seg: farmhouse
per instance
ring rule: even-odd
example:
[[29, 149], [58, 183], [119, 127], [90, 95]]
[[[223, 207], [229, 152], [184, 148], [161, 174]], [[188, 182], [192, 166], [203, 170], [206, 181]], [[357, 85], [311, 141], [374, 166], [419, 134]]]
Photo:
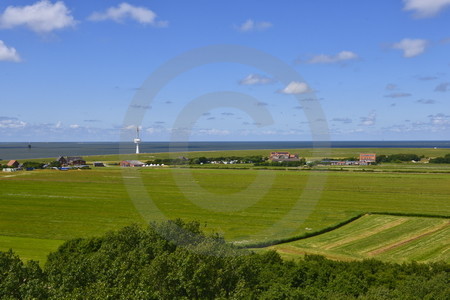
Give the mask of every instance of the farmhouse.
[[86, 161], [81, 157], [67, 157], [67, 164], [72, 165], [86, 165]]
[[285, 161], [298, 161], [300, 160], [298, 154], [292, 154], [288, 152], [271, 152], [270, 155], [269, 160], [274, 161], [280, 162]]
[[86, 165], [86, 161], [81, 157], [77, 156], [73, 157], [67, 156], [68, 157], [61, 156], [56, 159], [57, 163], [58, 162], [63, 166], [71, 165], [72, 166], [77, 166]]
[[56, 161], [60, 163], [62, 165], [67, 165], [67, 159], [63, 156], [61, 156], [57, 158]]
[[20, 164], [19, 163], [17, 160], [10, 160], [7, 164], [8, 167], [13, 168], [18, 168]]
[[124, 161], [121, 161], [120, 164], [121, 167], [141, 167], [145, 165], [144, 163], [137, 160], [128, 160]]
[[360, 160], [359, 158], [360, 164], [371, 164], [376, 162], [376, 154], [374, 153], [360, 153]]

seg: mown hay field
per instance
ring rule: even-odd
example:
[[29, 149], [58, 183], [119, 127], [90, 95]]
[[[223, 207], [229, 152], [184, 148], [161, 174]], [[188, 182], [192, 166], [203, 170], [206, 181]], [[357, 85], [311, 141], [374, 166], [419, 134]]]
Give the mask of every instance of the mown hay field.
[[374, 258], [394, 262], [417, 261], [417, 262], [450, 261], [450, 219], [438, 218], [415, 217], [384, 215], [366, 215], [338, 229], [317, 236], [288, 243], [267, 247], [279, 252], [283, 256], [290, 258], [295, 258], [303, 254], [318, 254], [337, 259], [344, 260], [363, 259]]

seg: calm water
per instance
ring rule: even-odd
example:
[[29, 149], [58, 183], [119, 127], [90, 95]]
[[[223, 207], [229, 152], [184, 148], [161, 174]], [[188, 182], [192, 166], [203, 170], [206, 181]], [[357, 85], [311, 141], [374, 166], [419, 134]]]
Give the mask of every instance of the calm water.
[[[142, 142], [140, 148], [141, 153], [152, 153], [174, 151], [174, 152], [187, 150], [192, 151], [229, 150], [258, 149], [282, 149], [305, 148], [321, 147], [342, 148], [444, 148], [450, 148], [450, 141], [344, 141], [322, 142], [272, 142], [189, 142], [188, 144], [182, 143], [158, 142]], [[37, 158], [56, 157], [61, 155], [66, 156], [100, 155], [111, 154], [121, 154], [134, 153], [135, 147], [133, 143], [110, 142], [51, 142], [47, 143], [31, 143], [31, 148], [28, 147], [28, 143], [0, 143], [0, 160]]]

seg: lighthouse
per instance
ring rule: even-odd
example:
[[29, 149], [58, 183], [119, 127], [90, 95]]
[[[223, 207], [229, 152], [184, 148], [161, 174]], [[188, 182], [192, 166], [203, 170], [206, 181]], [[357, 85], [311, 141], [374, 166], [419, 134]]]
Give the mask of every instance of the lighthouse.
[[139, 127], [138, 125], [136, 129], [137, 131], [137, 135], [135, 139], [134, 138], [134, 142], [136, 145], [136, 154], [139, 154], [140, 153], [139, 149], [139, 145], [141, 141], [139, 134]]

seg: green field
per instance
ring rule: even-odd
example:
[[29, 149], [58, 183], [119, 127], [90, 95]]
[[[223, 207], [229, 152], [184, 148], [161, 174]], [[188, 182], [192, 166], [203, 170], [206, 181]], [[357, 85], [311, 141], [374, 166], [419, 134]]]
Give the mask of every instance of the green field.
[[450, 219], [381, 215], [366, 215], [336, 230], [313, 237], [279, 245], [268, 247], [277, 251], [284, 257], [292, 258], [304, 254], [318, 254], [337, 259], [344, 260], [375, 258], [387, 261], [396, 262], [411, 261], [426, 262], [442, 260], [450, 261]]
[[[364, 167], [364, 173], [360, 167], [341, 171], [339, 167], [331, 171], [320, 170], [312, 171], [297, 169], [281, 170], [184, 168], [142, 168], [122, 170], [118, 167], [96, 168], [89, 170], [37, 170], [28, 172], [0, 173], [0, 251], [12, 248], [25, 259], [37, 259], [43, 262], [47, 254], [65, 240], [78, 237], [98, 236], [109, 230], [119, 228], [132, 223], [144, 224], [148, 222], [178, 217], [207, 224], [207, 229], [223, 234], [227, 240], [243, 244], [287, 238], [319, 230], [338, 223], [364, 212], [384, 212], [422, 214], [450, 216], [450, 168], [445, 165], [417, 164], [408, 163]], [[208, 152], [209, 156], [258, 154], [260, 150], [251, 151]], [[360, 149], [332, 149], [334, 157], [345, 157], [359, 153]], [[424, 149], [382, 149], [388, 153], [412, 153], [423, 154]], [[102, 160], [113, 162], [121, 159], [114, 157], [89, 157], [90, 161]], [[141, 154], [140, 159], [150, 158], [158, 154]], [[427, 149], [427, 151], [441, 151], [445, 154], [441, 149]], [[190, 156], [200, 156], [206, 153], [195, 153]], [[376, 149], [364, 149], [367, 153]]]

